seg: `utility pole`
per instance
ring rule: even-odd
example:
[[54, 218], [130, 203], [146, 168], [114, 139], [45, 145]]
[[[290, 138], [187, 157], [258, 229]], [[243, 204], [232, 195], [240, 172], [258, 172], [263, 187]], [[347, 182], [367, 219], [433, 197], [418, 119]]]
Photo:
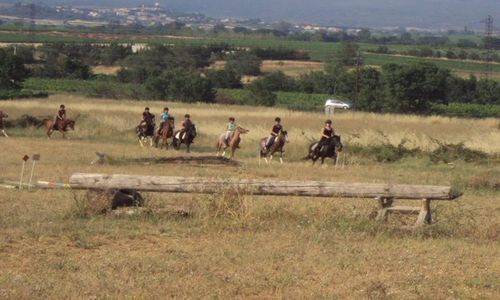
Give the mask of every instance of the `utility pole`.
[[486, 52], [486, 66], [484, 76], [485, 74], [485, 79], [488, 79], [492, 71], [492, 64], [493, 44], [492, 46], [493, 38], [493, 18], [490, 14], [486, 18], [481, 21], [481, 23], [485, 24], [484, 45]]

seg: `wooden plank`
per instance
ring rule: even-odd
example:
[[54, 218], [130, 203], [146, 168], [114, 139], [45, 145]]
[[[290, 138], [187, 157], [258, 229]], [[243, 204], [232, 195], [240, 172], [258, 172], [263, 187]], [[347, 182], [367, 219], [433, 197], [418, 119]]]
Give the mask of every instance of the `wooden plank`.
[[321, 197], [372, 198], [379, 197], [383, 198], [412, 199], [453, 200], [461, 195], [450, 187], [444, 186], [374, 184], [308, 181], [281, 181], [265, 179], [231, 179], [188, 177], [158, 176], [117, 175], [77, 173], [72, 175], [70, 179], [70, 186], [74, 189], [131, 189], [140, 191], [184, 193], [204, 193], [215, 194], [224, 189], [239, 189], [253, 195], [271, 195]]

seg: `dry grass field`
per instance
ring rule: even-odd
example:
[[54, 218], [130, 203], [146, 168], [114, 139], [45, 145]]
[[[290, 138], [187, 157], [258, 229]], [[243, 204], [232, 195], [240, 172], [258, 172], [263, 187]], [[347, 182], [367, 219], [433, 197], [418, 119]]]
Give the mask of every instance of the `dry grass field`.
[[[310, 138], [318, 136], [325, 116], [319, 113], [292, 112], [277, 108], [263, 108], [198, 104], [94, 100], [77, 96], [57, 95], [47, 99], [23, 101], [1, 101], [0, 108], [14, 119], [24, 114], [44, 116], [53, 114], [60, 103], [65, 103], [70, 117], [79, 116], [76, 130], [64, 141], [57, 133], [49, 142], [41, 129], [10, 129], [11, 139], [0, 138], [0, 180], [14, 180], [19, 177], [21, 157], [26, 154], [40, 153], [42, 158], [36, 169], [35, 179], [66, 182], [73, 172], [85, 172], [129, 174], [316, 180], [456, 185], [466, 193], [456, 202], [433, 203], [435, 224], [416, 230], [407, 229], [415, 220], [409, 217], [393, 216], [387, 224], [378, 224], [373, 217], [378, 204], [371, 199], [312, 199], [297, 197], [256, 197], [223, 192], [219, 195], [144, 194], [150, 215], [121, 217], [88, 213], [83, 192], [64, 190], [38, 190], [34, 192], [0, 189], [0, 299], [62, 298], [323, 298], [346, 299], [496, 299], [500, 293], [500, 190], [500, 165], [496, 159], [472, 163], [457, 161], [452, 164], [433, 163], [426, 157], [408, 157], [393, 163], [382, 163], [357, 155], [349, 155], [346, 167], [335, 169], [331, 164], [321, 167], [302, 161]], [[474, 120], [345, 112], [334, 116], [335, 129], [342, 135], [348, 153], [350, 143], [366, 146], [383, 141], [397, 145], [405, 138], [408, 146], [432, 152], [437, 146], [433, 139], [453, 143], [464, 142], [468, 148], [481, 150], [493, 156], [500, 154], [500, 123], [498, 119]], [[179, 123], [181, 116], [189, 112], [200, 131], [191, 155], [213, 155], [217, 135], [223, 131], [227, 118], [233, 114], [240, 125], [251, 131], [245, 136], [237, 156], [241, 166], [134, 164], [125, 162], [127, 158], [187, 155], [182, 152], [139, 147], [132, 131], [147, 104], [157, 116], [163, 106], [168, 105]], [[257, 140], [266, 135], [275, 116], [281, 116], [291, 136], [284, 164], [257, 165]], [[188, 218], [164, 213], [160, 209], [170, 205], [180, 205], [194, 212]], [[96, 151], [106, 152], [114, 163], [99, 166], [90, 165]]]

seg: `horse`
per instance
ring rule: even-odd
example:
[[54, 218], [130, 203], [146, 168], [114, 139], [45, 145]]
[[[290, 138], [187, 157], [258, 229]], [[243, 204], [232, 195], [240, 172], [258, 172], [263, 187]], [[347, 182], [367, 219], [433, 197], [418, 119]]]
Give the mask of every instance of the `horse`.
[[181, 144], [185, 144], [187, 148], [187, 153], [190, 153], [190, 147], [197, 135], [196, 127], [193, 123], [182, 135], [182, 130], [180, 130], [176, 131], [173, 137], [172, 145], [176, 150], [180, 150]]
[[150, 143], [150, 147], [153, 147], [153, 141], [155, 134], [155, 128], [154, 124], [148, 124], [144, 122], [141, 122], [136, 128], [135, 130], [141, 147], [145, 147], [144, 146], [143, 142], [149, 139]]
[[163, 123], [161, 131], [157, 134], [155, 136], [155, 144], [157, 148], [161, 139], [162, 142], [160, 146], [160, 149], [164, 147], [165, 146], [167, 150], [168, 148], [168, 139], [174, 136], [174, 121], [173, 119], [169, 119]]
[[219, 156], [221, 150], [222, 152], [223, 150], [222, 157], [224, 157], [225, 156], [227, 147], [228, 148], [229, 146], [231, 150], [231, 153], [230, 158], [232, 159], [237, 148], [239, 148], [239, 145], [241, 141], [241, 134], [245, 134], [249, 132], [249, 130], [243, 128], [238, 126], [227, 144], [226, 145], [225, 137], [225, 133], [221, 134], [218, 141], [217, 146], [217, 154], [215, 155]]
[[[259, 161], [259, 165], [263, 157], [266, 162], [266, 163], [270, 163], [272, 161], [274, 153], [279, 152], [280, 154], [280, 163], [283, 164], [283, 159], [284, 147], [287, 142], [288, 144], [288, 135], [287, 131], [281, 131], [279, 135], [276, 137], [274, 142], [269, 149], [266, 148], [267, 138], [262, 138], [260, 142]], [[269, 160], [268, 162], [268, 158], [269, 156]]]
[[46, 129], [47, 129], [47, 133], [46, 133], [49, 139], [50, 139], [53, 132], [57, 130], [58, 131], [62, 134], [63, 139], [67, 138], [65, 134], [69, 129], [74, 130], [75, 128], [76, 120], [66, 119], [58, 122], [54, 122], [54, 120], [50, 119], [45, 119], [36, 127], [39, 128], [45, 125]]
[[311, 159], [314, 165], [317, 160], [321, 157], [321, 164], [325, 163], [324, 162], [325, 158], [332, 158], [336, 164], [337, 160], [338, 154], [337, 152], [341, 152], [343, 148], [343, 145], [341, 141], [341, 136], [335, 135], [326, 141], [324, 145], [320, 149], [316, 149], [319, 142], [312, 143], [309, 147], [309, 155], [304, 159]]

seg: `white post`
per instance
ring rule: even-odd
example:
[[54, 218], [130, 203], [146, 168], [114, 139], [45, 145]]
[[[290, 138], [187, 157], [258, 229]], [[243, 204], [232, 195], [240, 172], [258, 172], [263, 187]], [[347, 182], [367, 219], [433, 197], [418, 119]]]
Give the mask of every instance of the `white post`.
[[22, 188], [24, 173], [26, 161], [29, 159], [29, 156], [25, 155], [22, 159], [23, 160], [21, 174], [19, 184], [19, 190], [22, 190], [23, 186]]
[[31, 189], [31, 185], [34, 173], [35, 165], [37, 160], [38, 161], [40, 159], [40, 155], [38, 154], [34, 154], [32, 160], [33, 160], [31, 174], [29, 180], [28, 187], [28, 191], [32, 190]]

